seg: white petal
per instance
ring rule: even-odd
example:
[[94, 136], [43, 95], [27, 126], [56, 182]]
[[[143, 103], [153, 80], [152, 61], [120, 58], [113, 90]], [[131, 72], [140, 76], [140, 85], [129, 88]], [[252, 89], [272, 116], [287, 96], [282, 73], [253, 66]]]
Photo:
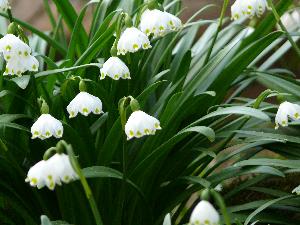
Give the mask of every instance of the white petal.
[[31, 128], [32, 138], [39, 138], [43, 140], [52, 136], [56, 137], [57, 138], [61, 138], [63, 134], [63, 127], [61, 122], [53, 117], [49, 114], [42, 114], [38, 119], [32, 126]]
[[118, 51], [118, 55], [124, 55], [128, 52], [129, 52], [133, 53], [138, 51], [141, 49], [146, 49], [151, 48], [150, 42], [147, 36], [142, 32], [136, 28], [134, 27], [130, 27], [132, 28], [127, 28], [122, 34], [118, 42], [117, 47]]
[[203, 224], [219, 224], [220, 217], [218, 213], [212, 205], [207, 201], [203, 200], [201, 201], [200, 201], [194, 209], [192, 213], [190, 218], [190, 222], [192, 225]]
[[103, 65], [102, 69], [100, 70], [101, 76], [100, 74], [100, 79], [104, 79], [107, 75], [108, 76], [115, 80], [119, 80], [120, 78], [125, 79], [130, 79], [130, 73], [128, 68], [124, 62], [117, 57], [110, 57]]
[[139, 110], [132, 113], [128, 119], [127, 123], [125, 125], [125, 131], [128, 140], [134, 137], [140, 138], [146, 135], [151, 135], [155, 134], [156, 130], [157, 130], [161, 129], [159, 120], [149, 115], [144, 112]]
[[69, 104], [67, 107], [67, 110], [71, 118], [75, 117], [78, 113], [79, 111], [82, 115], [87, 116], [92, 112], [95, 114], [100, 114], [103, 112], [102, 109], [102, 104], [101, 100], [97, 97], [90, 94], [86, 92], [80, 92]]

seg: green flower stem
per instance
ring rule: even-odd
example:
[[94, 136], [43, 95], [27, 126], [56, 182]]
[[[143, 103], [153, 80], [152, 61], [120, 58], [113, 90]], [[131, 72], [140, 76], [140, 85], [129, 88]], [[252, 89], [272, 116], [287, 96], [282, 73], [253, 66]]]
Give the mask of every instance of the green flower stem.
[[277, 11], [275, 6], [274, 5], [272, 0], [267, 0], [268, 2], [268, 4], [271, 8], [274, 16], [277, 22], [281, 28], [285, 33], [289, 41], [299, 57], [300, 59], [300, 50], [299, 48], [291, 36], [286, 28], [283, 24], [280, 18], [280, 16]]
[[56, 145], [63, 145], [65, 148], [70, 158], [70, 161], [72, 166], [78, 175], [82, 185], [85, 192], [85, 194], [88, 200], [95, 219], [96, 225], [103, 225], [103, 223], [97, 205], [90, 187], [84, 175], [77, 159], [75, 156], [71, 145], [68, 145], [65, 141], [61, 141]]
[[211, 45], [209, 49], [208, 48], [208, 52], [205, 59], [204, 64], [206, 64], [209, 60], [215, 44], [218, 37], [218, 35], [222, 28], [224, 16], [225, 16], [225, 13], [229, 3], [229, 0], [224, 0], [222, 8], [220, 17], [218, 25], [217, 30], [213, 38], [212, 44]]
[[218, 192], [214, 190], [210, 190], [210, 192], [215, 201], [218, 205], [219, 206], [223, 216], [225, 224], [227, 225], [231, 225], [231, 220], [227, 211], [227, 209], [224, 201], [222, 197]]

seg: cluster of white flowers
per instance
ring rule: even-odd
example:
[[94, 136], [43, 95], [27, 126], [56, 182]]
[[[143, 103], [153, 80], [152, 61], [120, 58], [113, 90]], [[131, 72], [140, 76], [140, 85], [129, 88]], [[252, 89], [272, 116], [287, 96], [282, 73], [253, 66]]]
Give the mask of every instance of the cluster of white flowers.
[[117, 57], [111, 57], [103, 64], [103, 68], [100, 71], [101, 74], [100, 77], [101, 80], [108, 76], [115, 80], [119, 80], [120, 78], [125, 79], [130, 79], [130, 72], [128, 68], [124, 62]]
[[244, 1], [246, 0], [236, 0], [236, 2], [232, 5], [231, 9], [232, 19], [237, 20], [243, 18], [251, 18], [255, 16], [259, 17], [264, 14], [265, 10], [269, 8], [267, 1], [268, 0], [250, 0]]
[[31, 126], [32, 139], [39, 138], [43, 140], [47, 138], [49, 138], [53, 136], [57, 138], [61, 138], [63, 134], [63, 127], [61, 122], [49, 114], [42, 114], [35, 123]]
[[10, 7], [8, 0], [0, 0], [0, 11], [4, 12], [8, 10]]
[[151, 10], [147, 9], [143, 13], [141, 17], [140, 28], [142, 32], [149, 36], [153, 33], [154, 38], [161, 37], [162, 37], [169, 33], [173, 31], [177, 31], [182, 27], [182, 23], [180, 19], [177, 17], [167, 12], [159, 11], [161, 10], [155, 9]]
[[131, 28], [126, 28], [124, 32], [121, 35], [117, 45], [117, 50], [118, 50], [117, 54], [120, 55], [124, 55], [129, 52], [132, 53], [134, 53], [140, 50], [140, 49], [144, 49], [145, 50], [151, 48], [151, 45], [149, 40], [147, 36], [142, 32], [138, 29], [134, 27], [129, 27]]
[[97, 97], [90, 94], [86, 92], [80, 92], [69, 104], [67, 107], [67, 109], [70, 118], [76, 117], [78, 113], [80, 113], [85, 116], [87, 116], [92, 112], [97, 115], [103, 113], [102, 108], [102, 104], [101, 100]]
[[134, 111], [130, 116], [125, 126], [125, 131], [128, 140], [132, 139], [134, 137], [138, 138], [142, 137], [146, 135], [154, 135], [156, 132], [156, 130], [160, 130], [161, 128], [159, 120], [149, 115], [144, 112], [139, 110], [140, 111]]
[[47, 186], [50, 190], [54, 190], [56, 185], [61, 185], [63, 181], [63, 183], [68, 183], [79, 178], [78, 177], [71, 164], [68, 156], [64, 154], [58, 154], [58, 153], [47, 160], [43, 160], [34, 165], [28, 172], [27, 177], [25, 181], [30, 183], [30, 185], [39, 189]]
[[30, 71], [37, 71], [39, 66], [39, 62], [38, 61], [35, 57], [31, 55], [31, 48], [25, 43], [13, 34], [8, 34], [1, 38], [0, 41], [0, 51], [3, 55], [6, 62], [6, 68], [4, 74], [5, 75], [16, 75], [21, 76], [23, 72]]
[[189, 224], [192, 225], [219, 225], [220, 223], [220, 217], [218, 213], [215, 208], [214, 208], [210, 202], [203, 200], [201, 200], [193, 210], [190, 219]]
[[296, 104], [294, 104], [286, 101], [282, 103], [281, 103], [278, 109], [275, 119], [275, 125], [276, 123], [275, 129], [279, 129], [279, 125], [283, 127], [284, 127], [288, 126], [288, 122], [289, 118], [293, 120], [299, 120], [300, 118], [300, 106]]

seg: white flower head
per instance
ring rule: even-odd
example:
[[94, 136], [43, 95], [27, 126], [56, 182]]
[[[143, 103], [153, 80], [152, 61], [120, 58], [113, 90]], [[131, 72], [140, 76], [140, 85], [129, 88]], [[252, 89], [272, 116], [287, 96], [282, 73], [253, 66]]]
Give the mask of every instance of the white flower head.
[[167, 18], [167, 24], [169, 29], [174, 31], [178, 31], [182, 26], [182, 21], [176, 16], [167, 12], [163, 12], [164, 14]]
[[141, 49], [147, 49], [151, 48], [151, 45], [147, 35], [146, 35], [138, 29], [134, 27], [129, 27], [131, 28], [126, 28], [124, 32], [122, 34], [118, 42], [117, 47], [117, 54], [120, 55], [124, 55], [129, 52], [132, 53], [134, 53], [140, 50]]
[[61, 122], [53, 117], [49, 114], [42, 114], [35, 123], [31, 126], [32, 139], [39, 138], [43, 140], [47, 138], [49, 138], [53, 136], [57, 138], [61, 138], [63, 134], [63, 127]]
[[151, 10], [147, 9], [143, 13], [141, 17], [140, 28], [142, 32], [149, 36], [149, 35], [153, 34], [154, 38], [158, 37], [162, 37], [168, 33], [179, 30], [182, 26], [182, 24], [181, 20], [177, 17], [167, 12], [159, 11], [161, 10], [155, 9]]
[[45, 186], [44, 173], [46, 166], [46, 162], [47, 161], [43, 160], [39, 162], [32, 167], [30, 169], [28, 172], [27, 177], [25, 181], [30, 183], [31, 186], [39, 188], [39, 189], [44, 187]]
[[101, 100], [97, 97], [90, 94], [86, 92], [82, 91], [71, 101], [67, 107], [67, 109], [70, 118], [74, 118], [75, 117], [80, 113], [85, 116], [87, 116], [91, 113], [98, 115], [102, 113], [103, 113], [102, 108], [102, 104]]
[[78, 176], [74, 170], [70, 162], [68, 155], [64, 154], [56, 154], [50, 158], [47, 162], [48, 162], [51, 168], [53, 168], [55, 174], [57, 178], [56, 183], [60, 185], [62, 183], [60, 182], [68, 183], [72, 181], [78, 179]]
[[296, 104], [291, 103], [286, 101], [286, 102], [281, 103], [278, 109], [275, 119], [275, 125], [276, 123], [275, 129], [279, 129], [279, 125], [283, 127], [289, 126], [288, 125], [288, 119], [299, 120], [300, 118], [300, 106]]
[[10, 7], [8, 0], [0, 0], [0, 11], [4, 12], [8, 10]]
[[244, 17], [251, 18], [255, 16], [259, 17], [263, 15], [266, 9], [269, 9], [268, 5], [267, 0], [246, 0], [248, 1], [242, 0], [236, 0], [236, 2], [232, 5], [231, 9], [232, 19], [236, 20]]
[[3, 55], [4, 58], [7, 63], [4, 75], [16, 75], [21, 76], [23, 72], [30, 71], [37, 71], [39, 66], [39, 63], [37, 59], [31, 55], [31, 48], [25, 43], [13, 34], [8, 34], [6, 35], [0, 39], [0, 51]]
[[74, 180], [78, 179], [78, 176], [72, 167], [68, 156], [64, 154], [56, 154], [47, 160], [43, 160], [39, 162], [29, 169], [26, 180], [25, 181], [30, 183], [31, 186], [36, 187], [40, 189], [46, 186], [51, 190], [54, 190], [56, 185], [61, 185], [63, 181], [64, 183], [68, 183]]
[[128, 120], [125, 126], [125, 131], [128, 140], [132, 139], [134, 137], [138, 138], [142, 137], [146, 135], [154, 135], [156, 131], [156, 130], [160, 130], [161, 128], [159, 120], [149, 115], [142, 111], [138, 110], [133, 112], [128, 119]]
[[131, 79], [129, 70], [125, 63], [120, 59], [117, 57], [110, 57], [103, 65], [102, 69], [100, 71], [101, 74], [100, 77], [101, 80], [108, 76], [115, 80], [119, 80], [120, 78], [125, 79]]
[[218, 213], [215, 208], [214, 208], [210, 202], [203, 200], [199, 202], [192, 212], [190, 219], [190, 224], [193, 225], [205, 224], [218, 225], [220, 224], [220, 217]]

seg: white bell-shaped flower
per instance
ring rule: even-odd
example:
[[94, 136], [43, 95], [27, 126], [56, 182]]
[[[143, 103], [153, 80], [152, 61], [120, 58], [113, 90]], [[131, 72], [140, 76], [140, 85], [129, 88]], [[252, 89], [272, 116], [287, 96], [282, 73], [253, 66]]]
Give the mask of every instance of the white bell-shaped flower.
[[57, 138], [61, 138], [63, 134], [63, 127], [61, 122], [53, 117], [49, 114], [42, 114], [35, 123], [31, 126], [32, 139], [39, 138], [43, 140], [47, 138], [49, 138], [53, 136]]
[[126, 28], [124, 32], [122, 34], [118, 42], [117, 47], [117, 54], [120, 55], [124, 55], [129, 52], [132, 53], [134, 53], [141, 49], [147, 49], [151, 48], [150, 42], [147, 36], [148, 35], [146, 35], [138, 29], [134, 27], [129, 27], [131, 28]]
[[242, 0], [236, 0], [236, 2], [232, 5], [231, 9], [232, 19], [236, 20], [245, 17], [251, 18], [255, 16], [260, 17], [265, 11], [265, 10], [269, 8], [268, 5], [267, 0], [246, 0], [248, 1]]
[[8, 10], [10, 7], [8, 0], [0, 0], [0, 11], [4, 12]]
[[86, 92], [82, 91], [71, 101], [67, 107], [67, 110], [69, 114], [69, 118], [71, 118], [75, 117], [80, 113], [85, 116], [88, 116], [91, 112], [97, 115], [103, 113], [102, 108], [102, 104], [101, 100], [97, 97], [90, 94]]
[[119, 80], [120, 78], [125, 79], [131, 79], [129, 70], [125, 63], [120, 59], [117, 57], [110, 57], [103, 65], [102, 69], [100, 71], [101, 74], [100, 77], [101, 80], [108, 76], [115, 80]]
[[203, 200], [199, 202], [192, 212], [190, 219], [190, 224], [193, 225], [203, 225], [207, 224], [214, 225], [219, 225], [220, 223], [220, 217], [218, 213], [215, 208], [214, 208], [210, 202]]
[[3, 55], [5, 60], [7, 63], [4, 75], [16, 75], [20, 76], [23, 73], [27, 71], [37, 71], [39, 66], [39, 63], [37, 59], [31, 55], [31, 48], [25, 43], [13, 34], [8, 34], [1, 38], [0, 41], [0, 51]]
[[39, 189], [44, 187], [45, 186], [44, 173], [46, 166], [46, 162], [47, 161], [43, 160], [39, 162], [32, 167], [30, 169], [28, 172], [27, 177], [25, 180], [25, 181], [30, 183], [31, 186], [36, 187]]
[[167, 18], [167, 24], [169, 29], [173, 31], [178, 31], [182, 26], [182, 21], [176, 16], [167, 12], [163, 12], [164, 14]]
[[55, 174], [58, 179], [57, 179], [56, 183], [60, 185], [62, 183], [60, 182], [68, 183], [74, 180], [78, 179], [78, 176], [74, 170], [70, 162], [68, 155], [64, 154], [56, 154], [50, 158], [47, 162], [48, 164], [49, 162], [50, 167], [53, 168]]
[[64, 154], [56, 154], [47, 160], [43, 160], [39, 162], [29, 169], [26, 180], [25, 181], [30, 183], [31, 186], [36, 187], [40, 189], [46, 186], [51, 190], [54, 190], [56, 185], [61, 185], [63, 181], [64, 183], [68, 183], [74, 180], [78, 179], [78, 176], [72, 167], [68, 156]]
[[180, 19], [177, 17], [167, 12], [159, 11], [161, 10], [155, 9], [151, 10], [147, 9], [143, 13], [141, 17], [140, 27], [141, 31], [148, 35], [148, 36], [152, 34], [155, 38], [158, 37], [162, 37], [168, 33], [172, 31], [174, 31], [178, 30], [182, 27], [182, 23]]
[[133, 138], [134, 137], [138, 138], [142, 137], [146, 135], [154, 135], [156, 131], [156, 130], [160, 130], [161, 128], [159, 120], [149, 115], [142, 111], [138, 110], [138, 111], [133, 112], [128, 119], [128, 120], [125, 126], [125, 132], [127, 136], [127, 140], [129, 140]]
[[289, 126], [288, 125], [288, 119], [299, 120], [300, 118], [300, 106], [296, 104], [291, 103], [286, 101], [286, 102], [281, 103], [278, 109], [275, 119], [275, 125], [276, 123], [275, 129], [279, 129], [279, 125], [283, 127]]

